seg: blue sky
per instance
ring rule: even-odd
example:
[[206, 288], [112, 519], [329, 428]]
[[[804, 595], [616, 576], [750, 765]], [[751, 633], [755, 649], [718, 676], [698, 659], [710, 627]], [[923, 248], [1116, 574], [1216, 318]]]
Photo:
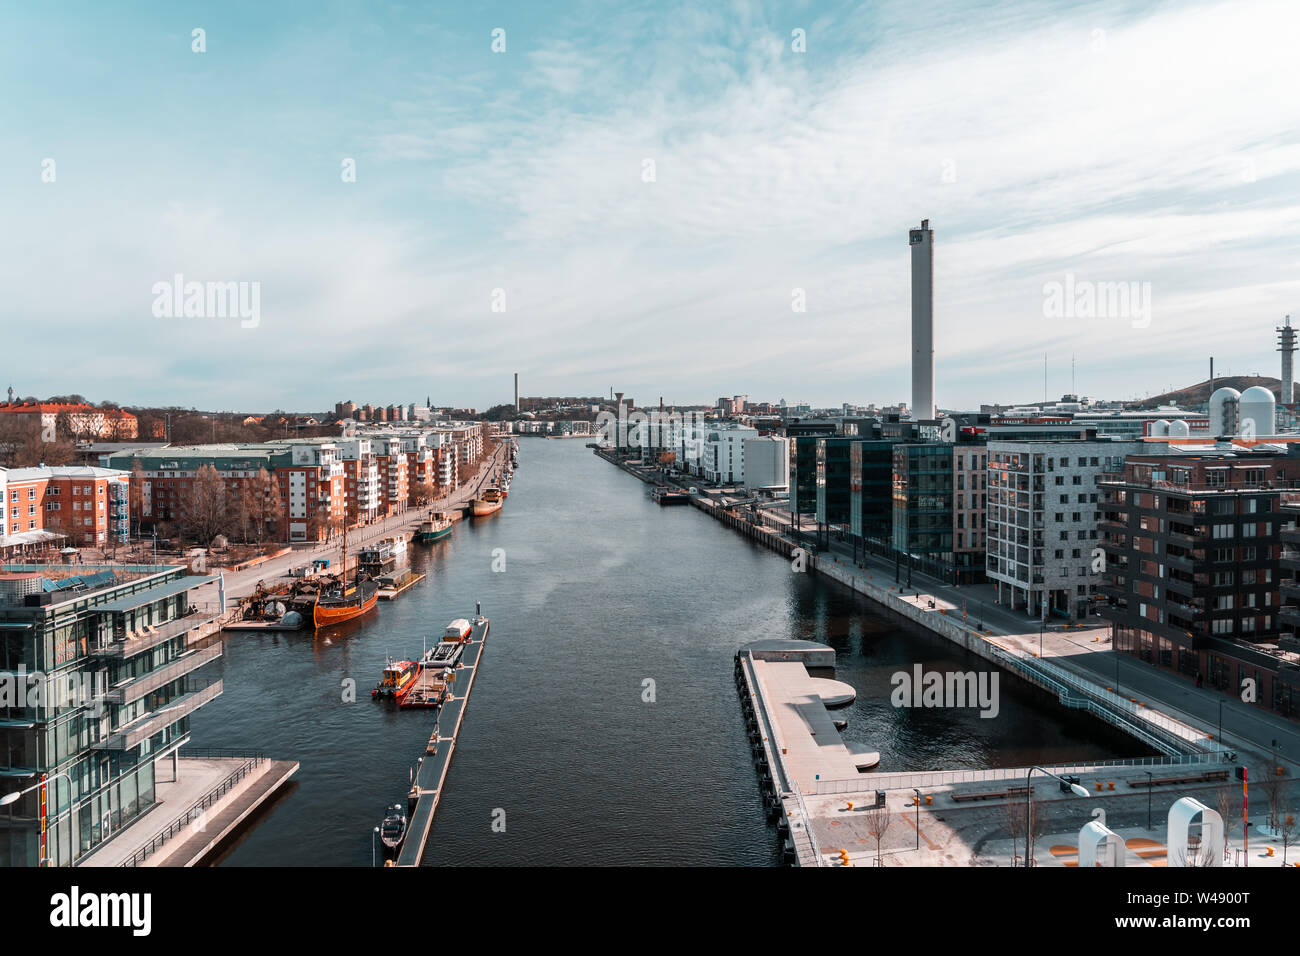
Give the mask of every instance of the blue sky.
[[[927, 217], [936, 231], [936, 401], [946, 408], [1041, 397], [1044, 352], [1053, 395], [1069, 391], [1072, 355], [1083, 394], [1126, 398], [1204, 379], [1211, 354], [1221, 372], [1277, 374], [1272, 329], [1288, 311], [1300, 317], [1300, 66], [1292, 46], [1300, 18], [1295, 2], [950, 4], [935, 12], [915, 3], [479, 4], [282, 3], [44, 4], [11, 10], [0, 38], [3, 233], [0, 373], [22, 394], [82, 393], [94, 399], [240, 410], [326, 407], [342, 399], [487, 405], [509, 400], [515, 370], [525, 394], [628, 392], [642, 401], [700, 402], [735, 393], [816, 404], [905, 400], [910, 396], [908, 230]], [[180, 272], [187, 280], [260, 282], [260, 320], [155, 317], [152, 286]], [[1150, 320], [1045, 318], [1044, 286], [1069, 274], [1084, 282], [1150, 283]], [[193, 28], [205, 30], [206, 53], [191, 52]], [[344, 159], [356, 160], [356, 182], [341, 181]], [[495, 28], [505, 29], [505, 53], [491, 51]], [[806, 52], [792, 50], [792, 30], [804, 30]], [[54, 159], [55, 181], [42, 182], [43, 160]], [[794, 289], [806, 296], [806, 312], [791, 311]], [[492, 312], [494, 289], [504, 290], [505, 312]]]

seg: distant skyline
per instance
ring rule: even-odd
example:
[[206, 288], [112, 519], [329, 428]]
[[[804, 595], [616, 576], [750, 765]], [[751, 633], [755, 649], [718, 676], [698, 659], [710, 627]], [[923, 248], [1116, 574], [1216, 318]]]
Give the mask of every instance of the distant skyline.
[[[935, 400], [941, 408], [1042, 400], [1044, 352], [1049, 356], [1048, 398], [1070, 392], [1073, 355], [1080, 394], [1126, 400], [1204, 381], [1213, 355], [1217, 374], [1279, 374], [1273, 327], [1300, 310], [1300, 120], [1297, 4], [1280, 0], [1115, 3], [956, 3], [934, 12], [910, 3], [728, 3], [715, 10], [680, 4], [485, 4], [466, 9], [334, 2], [287, 8], [254, 3], [32, 7], [11, 10], [0, 43], [0, 73], [19, 94], [0, 102], [7, 147], [0, 156], [0, 201], [5, 209], [0, 391], [240, 411], [329, 409], [339, 400], [487, 407], [511, 402], [516, 370], [522, 395], [607, 394], [611, 385], [645, 403], [707, 404], [724, 394], [828, 406], [906, 401], [911, 392], [908, 230], [928, 218], [935, 233]], [[180, 274], [193, 281], [259, 284], [261, 316], [253, 328], [232, 317], [157, 318], [154, 287]], [[1132, 315], [1085, 304], [1052, 318], [1051, 287], [1131, 286]]]

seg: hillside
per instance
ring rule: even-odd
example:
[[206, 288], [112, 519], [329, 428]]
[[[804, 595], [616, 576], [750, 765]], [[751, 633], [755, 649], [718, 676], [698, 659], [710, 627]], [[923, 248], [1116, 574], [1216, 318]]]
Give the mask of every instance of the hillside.
[[[1130, 407], [1138, 409], [1153, 408], [1160, 405], [1175, 404], [1184, 408], [1188, 408], [1207, 403], [1214, 388], [1231, 387], [1240, 392], [1257, 385], [1263, 386], [1270, 389], [1276, 397], [1280, 396], [1280, 379], [1266, 376], [1216, 376], [1213, 389], [1208, 379], [1192, 386], [1148, 398], [1140, 402], [1131, 403]], [[1300, 396], [1300, 387], [1295, 392]]]

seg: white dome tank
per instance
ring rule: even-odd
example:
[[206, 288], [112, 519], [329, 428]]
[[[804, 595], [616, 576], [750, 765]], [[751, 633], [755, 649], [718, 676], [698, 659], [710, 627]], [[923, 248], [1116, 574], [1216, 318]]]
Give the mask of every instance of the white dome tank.
[[1238, 418], [1237, 409], [1241, 395], [1237, 390], [1230, 387], [1222, 387], [1215, 391], [1209, 400], [1209, 430], [1212, 437], [1236, 435]]
[[1239, 402], [1239, 433], [1248, 437], [1262, 437], [1274, 435], [1276, 428], [1275, 416], [1276, 400], [1271, 390], [1262, 386], [1252, 386], [1242, 393]]
[[1149, 437], [1167, 437], [1169, 434], [1170, 422], [1165, 419], [1160, 419], [1153, 422], [1150, 429]]
[[1168, 434], [1170, 438], [1184, 439], [1190, 437], [1190, 425], [1184, 420], [1179, 419], [1170, 423]]

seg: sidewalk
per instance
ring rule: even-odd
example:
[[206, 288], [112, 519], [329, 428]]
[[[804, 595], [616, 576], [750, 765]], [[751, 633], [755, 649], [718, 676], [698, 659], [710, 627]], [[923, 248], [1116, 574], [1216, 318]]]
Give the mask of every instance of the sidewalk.
[[[1300, 724], [1207, 688], [1196, 688], [1192, 680], [1151, 667], [1111, 650], [1109, 624], [1094, 616], [1075, 624], [1049, 621], [1044, 629], [1039, 619], [996, 603], [992, 584], [960, 586], [948, 584], [914, 569], [911, 573], [912, 588], [907, 588], [908, 574], [906, 567], [897, 570], [900, 585], [895, 585], [895, 567], [893, 562], [871, 554], [858, 563], [882, 585], [901, 588], [923, 607], [933, 598], [936, 612], [942, 609], [960, 616], [964, 609], [966, 624], [981, 628], [998, 639], [995, 643], [1030, 655], [1040, 656], [1086, 680], [1143, 703], [1149, 709], [1190, 725], [1218, 738], [1220, 702], [1223, 701], [1223, 742], [1253, 764], [1271, 764], [1275, 751], [1281, 763], [1289, 763], [1292, 776], [1300, 769]], [[787, 532], [792, 528], [789, 511], [779, 508], [760, 509], [765, 520]], [[852, 568], [852, 548], [832, 539], [829, 548], [818, 550]]]

